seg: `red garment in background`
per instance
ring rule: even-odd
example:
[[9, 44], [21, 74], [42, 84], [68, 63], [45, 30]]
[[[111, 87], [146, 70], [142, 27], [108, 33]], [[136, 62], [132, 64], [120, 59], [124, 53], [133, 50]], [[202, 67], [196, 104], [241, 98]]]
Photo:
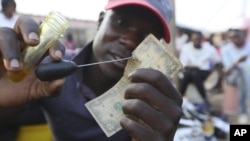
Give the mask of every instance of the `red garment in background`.
[[65, 41], [64, 44], [67, 49], [74, 50], [76, 49], [76, 43], [73, 41]]

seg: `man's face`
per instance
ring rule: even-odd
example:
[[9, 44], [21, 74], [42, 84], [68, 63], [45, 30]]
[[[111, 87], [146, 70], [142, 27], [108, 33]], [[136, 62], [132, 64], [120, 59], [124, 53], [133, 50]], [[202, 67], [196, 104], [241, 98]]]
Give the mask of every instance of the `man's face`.
[[[101, 23], [93, 43], [93, 53], [96, 61], [101, 61], [114, 60], [131, 56], [132, 52], [147, 35], [151, 33], [155, 35], [159, 39], [165, 36], [163, 34], [163, 29], [161, 24], [157, 18], [152, 13], [145, 9], [140, 7], [134, 7], [125, 7], [107, 11], [103, 19], [101, 19]], [[118, 62], [109, 63], [105, 64], [101, 64], [100, 67], [104, 75], [109, 78], [116, 80], [122, 76], [126, 63], [126, 61], [120, 61]]]
[[4, 12], [4, 14], [7, 16], [5, 17], [11, 18], [15, 12], [16, 10], [16, 5], [13, 3], [8, 3], [8, 4], [5, 9]]
[[194, 45], [194, 47], [199, 48], [201, 48], [202, 38], [202, 36], [198, 34], [194, 33], [193, 33], [191, 38]]
[[246, 36], [245, 32], [240, 30], [241, 31], [234, 31], [233, 35], [232, 36], [232, 41], [235, 45], [235, 46], [239, 48], [242, 47], [244, 46], [242, 45], [244, 45], [246, 40]]

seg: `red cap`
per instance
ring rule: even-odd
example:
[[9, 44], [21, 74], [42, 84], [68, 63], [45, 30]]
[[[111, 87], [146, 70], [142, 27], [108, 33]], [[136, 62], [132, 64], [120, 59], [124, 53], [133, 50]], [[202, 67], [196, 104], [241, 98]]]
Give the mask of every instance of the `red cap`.
[[108, 3], [105, 8], [106, 10], [111, 9], [122, 6], [133, 5], [141, 6], [150, 10], [151, 11], [158, 17], [162, 24], [164, 28], [164, 32], [165, 36], [164, 39], [165, 39], [167, 43], [169, 43], [171, 39], [170, 32], [168, 25], [169, 24], [172, 17], [172, 7], [169, 1], [167, 0], [109, 0]]

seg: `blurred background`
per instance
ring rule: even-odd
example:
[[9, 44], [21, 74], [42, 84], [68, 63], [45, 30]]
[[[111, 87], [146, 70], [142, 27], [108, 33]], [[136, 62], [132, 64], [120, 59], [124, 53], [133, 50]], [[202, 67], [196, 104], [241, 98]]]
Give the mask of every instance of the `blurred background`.
[[[174, 7], [174, 17], [172, 31], [174, 26], [192, 30], [197, 30], [201, 31], [206, 34], [214, 33], [218, 33], [226, 31], [230, 28], [241, 27], [248, 24], [250, 16], [250, 0], [171, 0]], [[41, 20], [45, 16], [51, 11], [58, 11], [60, 12], [70, 19], [71, 24], [70, 25], [69, 31], [74, 33], [74, 37], [77, 41], [77, 44], [80, 46], [84, 45], [95, 32], [96, 22], [99, 12], [103, 10], [107, 0], [93, 0], [89, 1], [75, 0], [44, 0], [40, 1], [28, 0], [16, 0], [17, 6], [16, 10], [19, 15], [26, 14], [36, 17], [36, 19]]]
[[[174, 18], [171, 24], [172, 36], [175, 35], [176, 27], [184, 29], [187, 31], [192, 30], [197, 30], [202, 32], [208, 36], [212, 33], [217, 33], [219, 34], [226, 31], [231, 28], [236, 28], [245, 26], [249, 26], [250, 10], [250, 0], [171, 0], [174, 7]], [[24, 14], [29, 15], [35, 17], [39, 21], [51, 11], [58, 11], [67, 17], [70, 21], [70, 27], [67, 32], [73, 33], [74, 38], [77, 42], [77, 46], [84, 46], [92, 38], [95, 33], [96, 27], [96, 21], [99, 15], [99, 12], [103, 10], [107, 0], [93, 0], [89, 1], [75, 0], [44, 0], [40, 1], [28, 0], [16, 0], [17, 7], [16, 8], [17, 14], [21, 15]]]

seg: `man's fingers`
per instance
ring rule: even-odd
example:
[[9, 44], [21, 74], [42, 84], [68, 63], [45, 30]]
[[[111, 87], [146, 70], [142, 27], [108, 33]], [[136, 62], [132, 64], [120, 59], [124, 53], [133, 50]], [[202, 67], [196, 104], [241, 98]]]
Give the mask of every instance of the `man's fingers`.
[[131, 84], [127, 86], [127, 88], [125, 92], [125, 99], [140, 99], [144, 101], [153, 107], [157, 110], [161, 110], [161, 112], [166, 113], [168, 113], [169, 109], [167, 108], [160, 108], [163, 107], [168, 107], [168, 106], [172, 107], [174, 104], [174, 107], [176, 103], [174, 100], [167, 97], [158, 90], [153, 87], [150, 84], [146, 83], [131, 83]]
[[20, 50], [16, 36], [16, 35], [15, 31], [9, 28], [0, 28], [0, 48], [1, 54], [3, 57], [3, 61], [4, 65], [7, 70], [18, 70], [22, 67], [20, 55]]
[[33, 88], [30, 91], [31, 94], [34, 93], [36, 93], [36, 95], [31, 95], [29, 95], [33, 97], [29, 97], [29, 101], [32, 100], [36, 99], [40, 99], [54, 96], [58, 94], [59, 94], [60, 91], [65, 81], [65, 79], [63, 78], [61, 79], [56, 80], [49, 82], [42, 82], [38, 80], [33, 82], [30, 87], [31, 88]]
[[39, 42], [39, 26], [37, 22], [30, 17], [28, 16], [21, 16], [17, 21], [14, 27], [14, 29], [16, 32], [19, 39], [24, 42], [25, 45], [34, 46], [38, 44]]
[[59, 92], [61, 89], [65, 81], [65, 78], [60, 79], [56, 80], [49, 82], [49, 83], [48, 87], [45, 89], [43, 90], [47, 92], [44, 92], [44, 94], [49, 94], [44, 96], [47, 97], [49, 97], [54, 96], [58, 94], [59, 94]]
[[0, 31], [0, 48], [1, 54], [3, 57], [3, 62], [6, 69], [11, 71], [20, 70], [22, 67], [22, 60], [20, 54], [20, 50], [24, 49], [27, 46], [33, 46], [38, 44], [39, 42], [39, 27], [37, 23], [31, 18], [27, 16], [22, 16], [20, 17], [19, 17], [14, 27], [14, 30], [10, 28], [1, 28]]
[[57, 42], [55, 46], [49, 49], [49, 54], [52, 59], [58, 61], [62, 59], [64, 55], [65, 51], [65, 47], [64, 46], [61, 42]]
[[182, 105], [182, 97], [175, 89], [171, 83], [167, 78], [167, 77], [160, 72], [160, 71], [149, 69], [137, 69], [136, 71], [132, 72], [129, 76], [129, 77], [132, 83], [133, 82], [138, 83], [142, 82], [151, 84], [151, 85], [157, 89], [166, 96], [172, 99], [178, 103], [180, 105]]
[[[144, 102], [143, 101], [134, 99], [135, 100], [127, 100], [124, 102], [123, 109], [124, 114], [134, 116], [140, 119], [150, 127], [155, 130], [160, 131], [161, 131], [165, 134], [178, 122], [181, 114], [181, 111], [182, 110], [174, 108], [176, 107], [175, 105], [171, 105], [171, 103], [165, 105], [169, 111], [168, 113], [164, 113], [160, 111], [157, 111], [152, 107]], [[170, 123], [167, 117], [170, 117], [168, 118], [172, 120], [171, 121]]]
[[155, 132], [149, 128], [145, 128], [145, 126], [136, 121], [133, 120], [127, 117], [124, 117], [122, 118], [120, 123], [124, 130], [128, 131], [128, 132], [131, 137], [133, 137], [133, 140], [140, 141], [147, 141], [160, 140], [155, 138], [157, 137], [151, 135]]

